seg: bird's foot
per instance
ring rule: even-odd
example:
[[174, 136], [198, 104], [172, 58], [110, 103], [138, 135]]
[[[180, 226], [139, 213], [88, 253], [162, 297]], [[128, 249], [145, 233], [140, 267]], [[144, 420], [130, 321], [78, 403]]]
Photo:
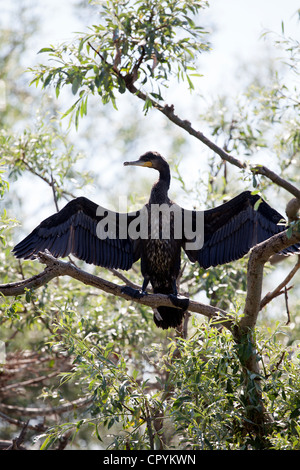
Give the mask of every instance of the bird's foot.
[[168, 296], [173, 304], [175, 306], [185, 311], [188, 309], [189, 303], [189, 299], [185, 297], [173, 294], [169, 294], [169, 296]]
[[129, 286], [125, 286], [121, 288], [121, 292], [135, 299], [139, 299], [148, 294], [146, 293], [148, 292], [141, 290], [135, 289]]

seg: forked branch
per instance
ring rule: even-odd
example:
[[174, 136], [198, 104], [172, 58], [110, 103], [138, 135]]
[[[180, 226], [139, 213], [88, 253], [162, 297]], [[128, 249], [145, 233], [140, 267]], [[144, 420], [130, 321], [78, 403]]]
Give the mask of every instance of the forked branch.
[[242, 331], [254, 329], [256, 323], [258, 314], [261, 308], [261, 296], [263, 277], [263, 271], [265, 263], [269, 260], [271, 256], [292, 245], [300, 242], [300, 232], [295, 233], [288, 239], [286, 232], [282, 232], [259, 244], [252, 248], [249, 259], [247, 274], [247, 293], [244, 314], [239, 326]]

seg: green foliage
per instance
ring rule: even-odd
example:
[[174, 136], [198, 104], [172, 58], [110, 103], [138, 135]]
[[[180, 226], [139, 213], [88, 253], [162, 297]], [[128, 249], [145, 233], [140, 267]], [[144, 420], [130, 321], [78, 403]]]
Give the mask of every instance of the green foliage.
[[9, 172], [9, 177], [12, 181], [21, 176], [24, 172], [28, 172], [36, 176], [52, 187], [57, 199], [68, 196], [73, 196], [71, 191], [82, 187], [91, 181], [91, 177], [87, 171], [77, 170], [75, 165], [85, 156], [76, 151], [67, 134], [63, 132], [57, 119], [51, 119], [48, 123], [45, 116], [43, 121], [37, 119], [37, 124], [35, 129], [25, 129], [20, 135], [12, 134], [11, 132], [4, 130], [0, 133], [0, 155], [2, 163]]
[[[194, 22], [194, 16], [207, 5], [206, 1], [167, 1], [156, 2], [152, 0], [142, 1], [117, 1], [111, 0], [100, 4], [101, 23], [91, 27], [91, 32], [81, 35], [70, 44], [64, 44], [58, 48], [53, 46], [42, 48], [39, 53], [46, 53], [58, 66], [41, 65], [34, 71], [35, 77], [32, 82], [38, 85], [40, 81], [44, 89], [53, 83], [57, 98], [65, 85], [70, 85], [73, 95], [79, 96], [72, 106], [65, 112], [64, 116], [75, 114], [75, 125], [87, 112], [87, 101], [90, 94], [100, 95], [103, 104], [110, 102], [116, 107], [116, 92], [123, 94], [135, 81], [138, 89], [142, 89], [156, 100], [162, 100], [161, 85], [167, 86], [171, 77], [175, 76], [179, 80], [187, 80], [189, 89], [193, 89], [192, 76], [197, 75], [195, 63], [197, 55], [201, 50], [207, 50], [208, 46], [202, 39], [205, 34], [205, 30]], [[146, 99], [145, 112], [151, 105], [151, 101]]]
[[[85, 429], [92, 433], [101, 447], [122, 450], [163, 449], [218, 450], [261, 449], [261, 442], [245, 430], [251, 422], [246, 419], [248, 408], [254, 406], [247, 401], [244, 386], [244, 376], [235, 344], [230, 334], [225, 330], [220, 331], [212, 325], [194, 325], [194, 333], [188, 340], [178, 339], [170, 342], [164, 357], [157, 352], [151, 351], [153, 364], [157, 368], [146, 373], [139, 362], [146, 357], [144, 346], [135, 352], [135, 358], [126, 356], [130, 348], [118, 349], [120, 337], [115, 337], [115, 341], [101, 344], [96, 333], [82, 337], [84, 321], [70, 321], [69, 311], [67, 316], [62, 316], [58, 321], [63, 348], [69, 347], [74, 358], [71, 372], [63, 374], [59, 389], [67, 383], [75, 384], [78, 395], [90, 397], [90, 409], [82, 414], [77, 410], [73, 418], [62, 425], [50, 427], [46, 434], [39, 437], [43, 440], [42, 448], [52, 447], [68, 430], [72, 432], [73, 437]], [[272, 421], [266, 435], [270, 448], [299, 449], [299, 357], [299, 348], [284, 349], [277, 334], [259, 336], [259, 342], [263, 355], [263, 374], [260, 378], [262, 392]], [[77, 334], [71, 332], [72, 326], [77, 328]], [[52, 395], [49, 391], [44, 397]]]

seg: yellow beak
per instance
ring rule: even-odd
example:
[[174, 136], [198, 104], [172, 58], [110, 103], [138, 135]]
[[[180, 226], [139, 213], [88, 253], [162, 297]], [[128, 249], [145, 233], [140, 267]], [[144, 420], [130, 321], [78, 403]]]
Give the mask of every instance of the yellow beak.
[[138, 160], [136, 161], [128, 162], [124, 162], [124, 166], [132, 165], [133, 166], [138, 166], [147, 167], [151, 168], [152, 166], [152, 162], [150, 161], [143, 162], [143, 161]]

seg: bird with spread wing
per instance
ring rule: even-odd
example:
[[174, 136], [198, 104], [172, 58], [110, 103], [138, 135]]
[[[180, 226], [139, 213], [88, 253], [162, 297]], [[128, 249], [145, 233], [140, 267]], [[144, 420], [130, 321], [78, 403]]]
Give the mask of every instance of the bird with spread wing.
[[[250, 191], [245, 191], [227, 202], [215, 208], [203, 211], [185, 210], [170, 200], [168, 194], [171, 179], [169, 164], [158, 152], [146, 152], [137, 161], [127, 162], [123, 164], [153, 168], [159, 172], [159, 180], [153, 185], [148, 203], [139, 211], [122, 214], [106, 210], [84, 197], [79, 197], [71, 201], [61, 210], [43, 221], [24, 239], [14, 247], [13, 252], [17, 258], [35, 259], [41, 251], [48, 250], [54, 257], [65, 257], [71, 254], [88, 263], [102, 267], [129, 270], [136, 261], [141, 260], [141, 271], [144, 281], [140, 291], [127, 286], [122, 290], [134, 299], [146, 295], [147, 284], [151, 283], [154, 292], [169, 295], [175, 307], [160, 306], [154, 314], [154, 323], [161, 328], [178, 327], [181, 323], [188, 305], [188, 300], [180, 298], [177, 292], [176, 281], [180, 271], [181, 251], [183, 249], [191, 262], [198, 262], [201, 267], [206, 268], [231, 262], [243, 257], [255, 245], [286, 229], [282, 216], [257, 195], [252, 195]], [[300, 253], [300, 243], [281, 251], [285, 255]], [[108, 214], [115, 230], [108, 229]]]

